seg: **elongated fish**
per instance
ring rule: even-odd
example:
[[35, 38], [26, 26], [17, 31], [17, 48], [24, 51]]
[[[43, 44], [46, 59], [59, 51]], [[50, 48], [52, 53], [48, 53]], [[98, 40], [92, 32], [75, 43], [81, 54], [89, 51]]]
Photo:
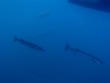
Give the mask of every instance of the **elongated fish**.
[[83, 54], [91, 58], [92, 61], [95, 61], [100, 63], [101, 64], [107, 65], [108, 67], [108, 64], [107, 64], [103, 61], [95, 56], [84, 51], [77, 48], [74, 48], [70, 47], [68, 43], [66, 41], [66, 45], [64, 50], [67, 50], [65, 51], [69, 50], [73, 52], [75, 52]]
[[23, 39], [20, 39], [15, 36], [14, 37], [14, 42], [19, 42], [19, 43], [24, 45], [30, 48], [34, 49], [38, 51], [43, 51], [41, 52], [45, 51], [43, 48], [33, 43], [27, 41]]

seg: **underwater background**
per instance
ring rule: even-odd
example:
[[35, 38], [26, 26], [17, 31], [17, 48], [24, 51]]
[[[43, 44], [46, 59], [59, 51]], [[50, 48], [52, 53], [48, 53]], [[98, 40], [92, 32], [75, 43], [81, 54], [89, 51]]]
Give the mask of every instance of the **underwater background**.
[[[110, 13], [91, 9], [77, 5], [68, 3], [68, 1], [66, 0], [1, 0], [0, 3], [0, 83], [110, 83], [110, 27]], [[93, 55], [108, 64], [107, 66], [99, 63], [95, 63], [89, 58], [79, 53], [77, 53], [71, 50], [66, 51], [65, 48], [67, 42], [69, 44], [71, 48], [78, 48], [84, 51]], [[14, 39], [15, 36], [20, 39], [23, 39], [36, 45], [38, 45], [45, 49], [45, 51], [41, 52], [39, 50], [35, 50], [26, 46], [31, 43], [26, 43], [21, 41], [15, 42]], [[95, 57], [90, 57], [93, 58]]]

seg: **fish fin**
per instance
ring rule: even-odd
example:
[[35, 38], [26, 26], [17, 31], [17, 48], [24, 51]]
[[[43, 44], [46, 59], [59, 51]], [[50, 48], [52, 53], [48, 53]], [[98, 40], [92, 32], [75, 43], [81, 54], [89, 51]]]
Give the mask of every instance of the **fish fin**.
[[14, 41], [15, 43], [18, 39], [15, 35], [14, 37]]
[[66, 41], [65, 51], [66, 49], [66, 51], [70, 49], [70, 47], [68, 43]]

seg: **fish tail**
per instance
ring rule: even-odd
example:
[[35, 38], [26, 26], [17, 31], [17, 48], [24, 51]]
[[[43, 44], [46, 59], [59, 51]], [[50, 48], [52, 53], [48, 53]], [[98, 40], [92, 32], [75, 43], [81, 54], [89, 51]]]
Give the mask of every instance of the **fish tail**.
[[66, 50], [66, 51], [70, 49], [70, 47], [68, 43], [66, 41], [66, 45], [64, 50]]

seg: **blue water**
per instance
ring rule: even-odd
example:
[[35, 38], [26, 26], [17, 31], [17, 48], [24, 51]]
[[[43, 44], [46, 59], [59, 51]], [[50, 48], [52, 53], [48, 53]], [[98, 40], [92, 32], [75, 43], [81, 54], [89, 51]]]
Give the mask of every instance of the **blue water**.
[[[1, 0], [0, 3], [0, 83], [110, 83], [110, 67], [100, 64], [94, 63], [89, 59], [85, 56], [80, 56], [83, 54], [77, 54], [71, 51], [65, 51], [64, 49], [67, 41], [72, 48], [78, 48], [95, 56], [110, 65], [110, 13], [105, 12], [91, 9], [76, 5], [71, 4], [66, 0]], [[14, 36], [21, 38], [38, 45], [44, 48], [45, 50], [44, 52], [40, 52], [38, 51], [21, 44], [18, 42], [14, 42]]]

